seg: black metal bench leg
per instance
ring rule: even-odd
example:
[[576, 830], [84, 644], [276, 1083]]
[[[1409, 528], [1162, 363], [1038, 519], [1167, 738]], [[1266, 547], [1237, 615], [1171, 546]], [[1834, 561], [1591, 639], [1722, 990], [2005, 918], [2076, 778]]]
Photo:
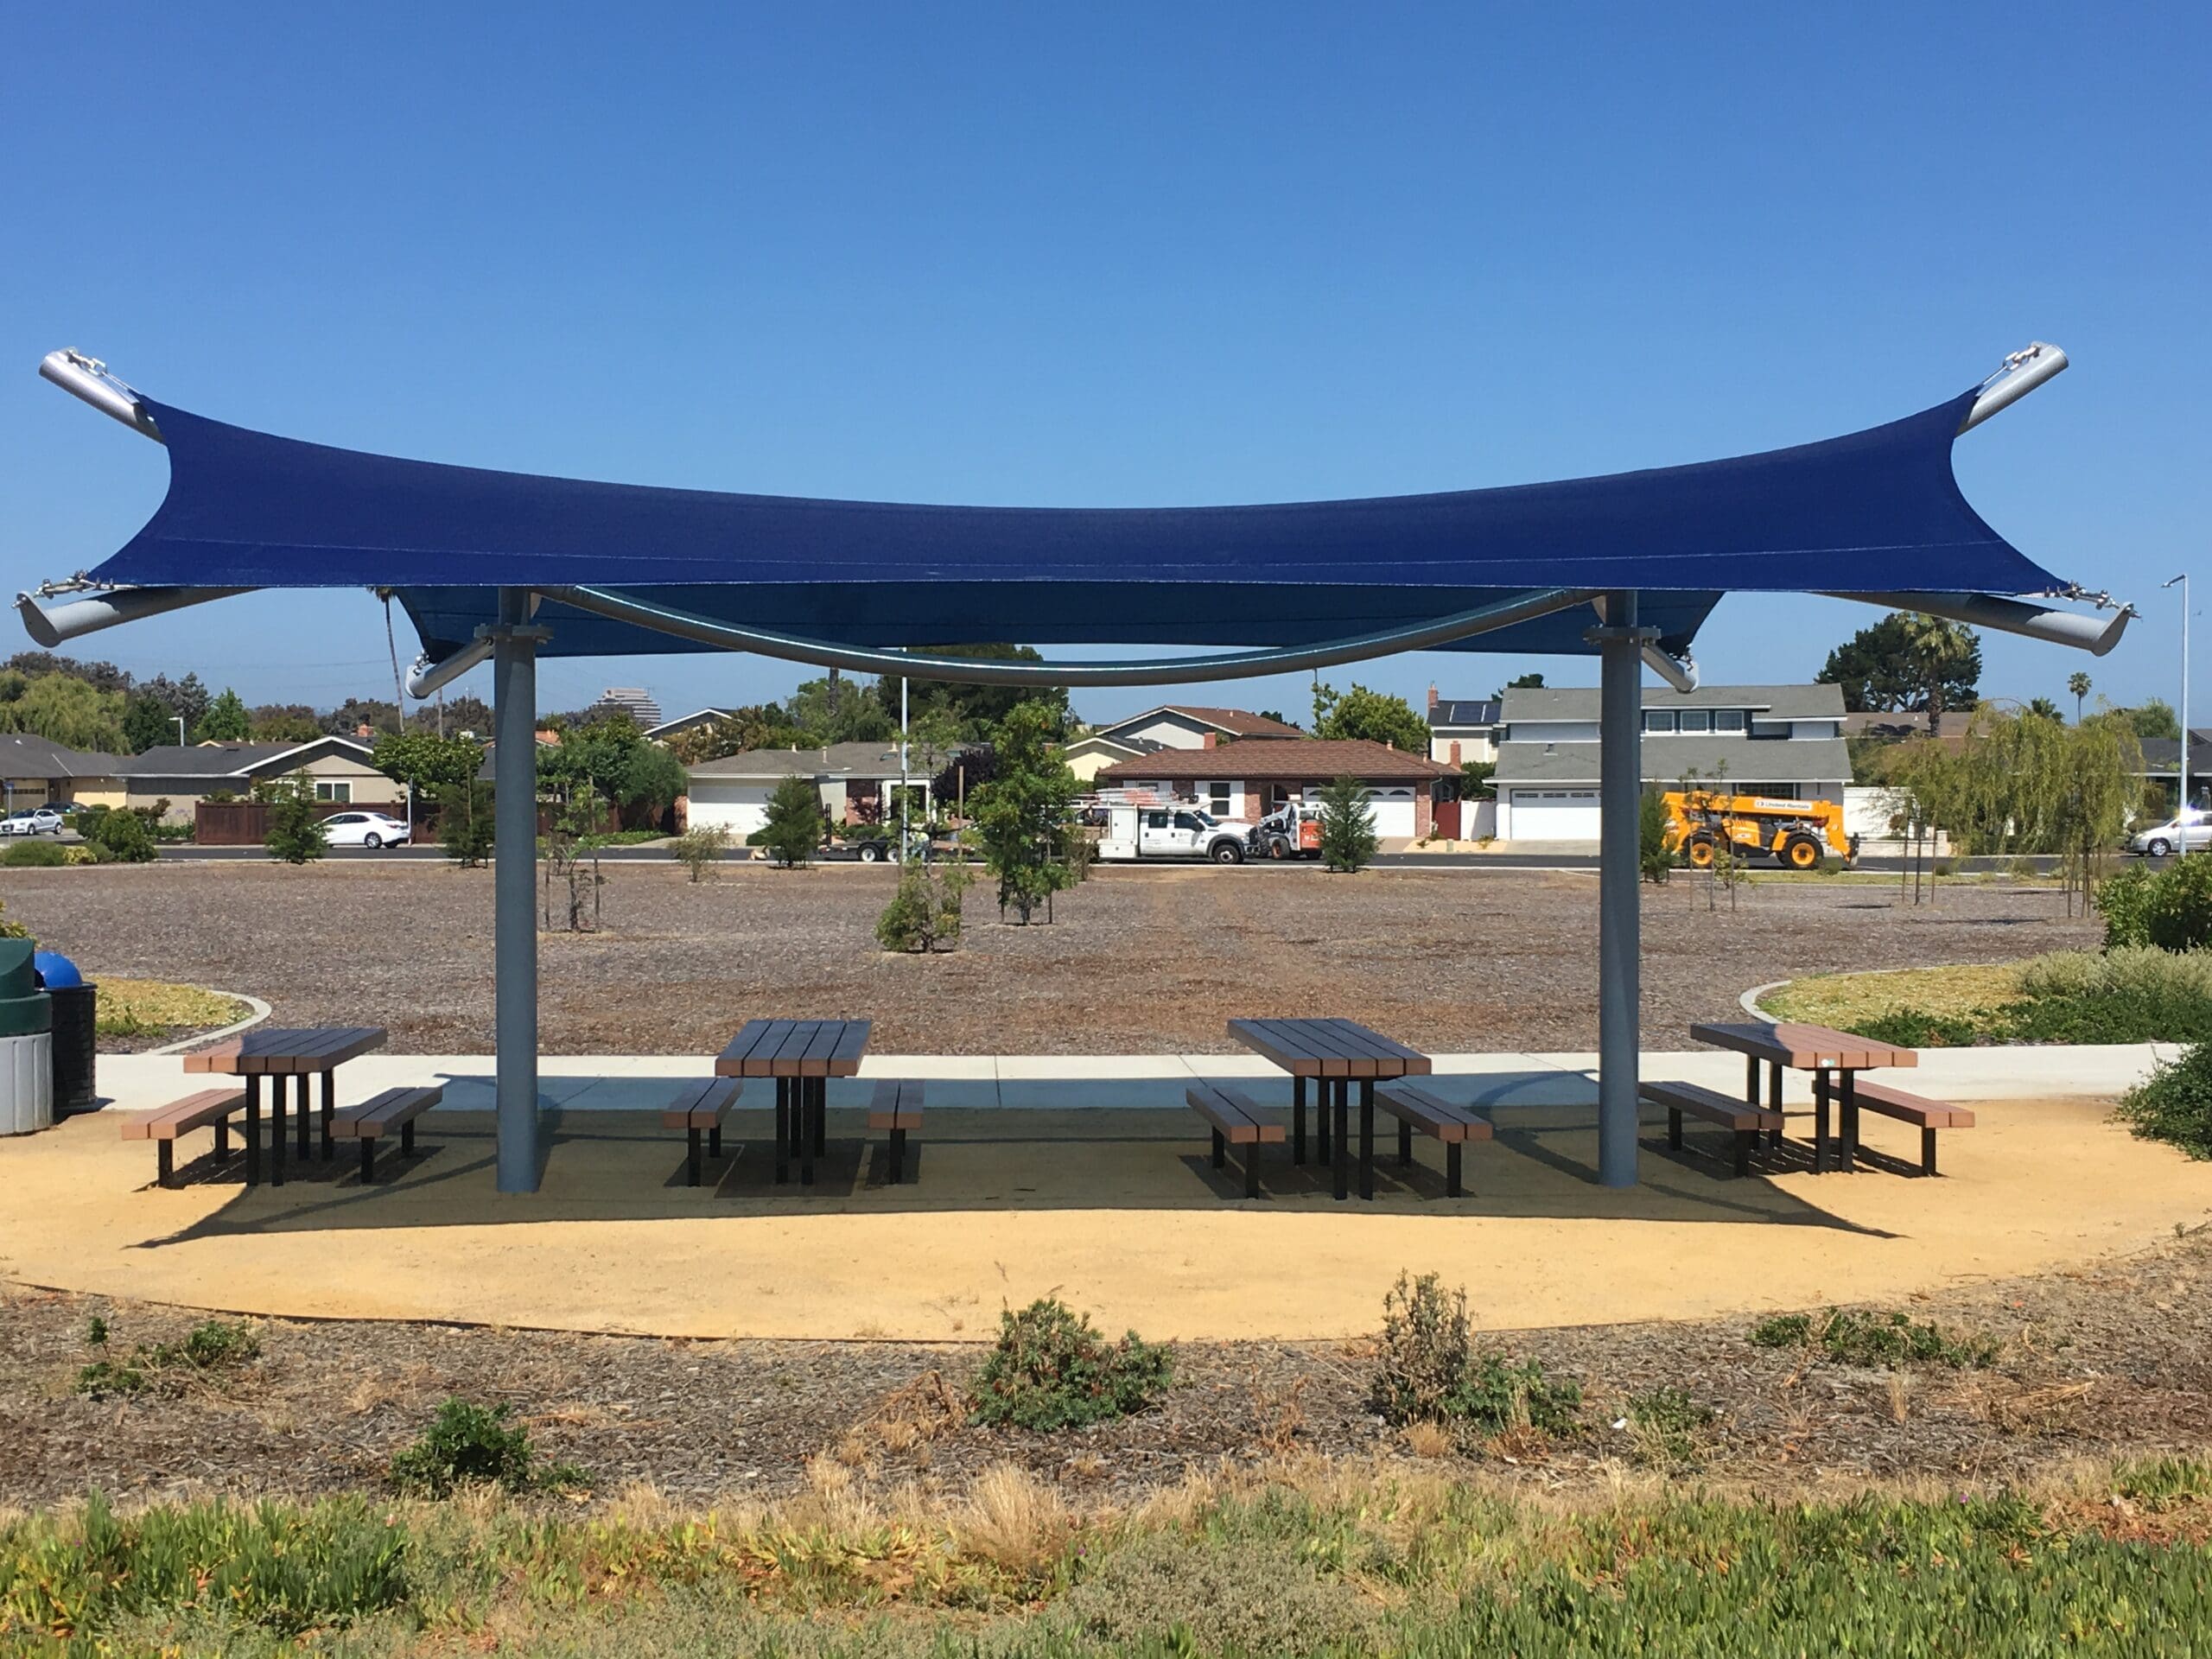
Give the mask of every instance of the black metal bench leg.
[[1359, 1085], [1360, 1099], [1360, 1190], [1362, 1199], [1371, 1200], [1374, 1197], [1375, 1083], [1370, 1079], [1362, 1079]]
[[1306, 1078], [1296, 1075], [1293, 1079], [1293, 1160], [1294, 1165], [1303, 1166], [1306, 1160]]
[[1397, 1158], [1400, 1167], [1409, 1166], [1414, 1161], [1412, 1125], [1402, 1119], [1397, 1124]]
[[1349, 1133], [1348, 1129], [1349, 1083], [1344, 1080], [1335, 1080], [1332, 1085], [1333, 1095], [1333, 1192], [1336, 1200], [1345, 1200], [1349, 1195]]
[[1923, 1127], [1922, 1131], [1922, 1154], [1923, 1173], [1928, 1177], [1938, 1174], [1936, 1158], [1936, 1131], [1932, 1128]]
[[1316, 1078], [1317, 1117], [1317, 1135], [1316, 1154], [1320, 1162], [1328, 1163], [1333, 1162], [1331, 1137], [1332, 1120], [1334, 1109], [1334, 1087], [1326, 1078]]
[[827, 1077], [813, 1080], [813, 1152], [818, 1157], [826, 1155], [826, 1103]]
[[1855, 1096], [1855, 1072], [1848, 1068], [1841, 1071], [1841, 1088], [1838, 1124], [1842, 1169], [1847, 1173], [1855, 1172], [1859, 1142], [1859, 1116]]
[[334, 1071], [326, 1071], [321, 1074], [321, 1103], [320, 1124], [321, 1155], [324, 1161], [331, 1161], [334, 1156], [334, 1139], [333, 1130], [334, 1110]]
[[1682, 1147], [1683, 1115], [1679, 1109], [1669, 1108], [1668, 1114], [1668, 1143], [1670, 1149], [1678, 1150]]
[[[1769, 1063], [1768, 1107], [1780, 1120], [1783, 1106], [1783, 1071], [1779, 1063]], [[1778, 1121], [1770, 1133], [1769, 1142], [1772, 1148], [1780, 1149], [1783, 1141], [1783, 1128]]]
[[1221, 1170], [1225, 1165], [1226, 1146], [1225, 1136], [1221, 1129], [1216, 1128], [1211, 1130], [1211, 1167]]
[[791, 1109], [788, 1079], [776, 1078], [775, 1083], [775, 1137], [776, 1157], [774, 1179], [777, 1184], [785, 1184], [789, 1178], [789, 1154], [791, 1144], [789, 1121]]
[[260, 1078], [251, 1075], [245, 1080], [246, 1185], [250, 1186], [258, 1184], [261, 1175], [260, 1096]]
[[297, 1155], [303, 1165], [309, 1160], [312, 1150], [312, 1120], [310, 1090], [311, 1077], [307, 1074], [300, 1072], [291, 1079], [296, 1100]]
[[1463, 1143], [1457, 1141], [1446, 1143], [1446, 1152], [1447, 1197], [1457, 1198], [1463, 1195], [1462, 1173]]
[[169, 1140], [157, 1141], [157, 1184], [165, 1187], [174, 1185], [174, 1142]]
[[280, 1074], [271, 1077], [270, 1122], [270, 1183], [273, 1187], [283, 1185], [287, 1138], [289, 1128], [286, 1116], [287, 1077]]
[[1262, 1144], [1256, 1140], [1248, 1144], [1244, 1165], [1244, 1196], [1249, 1199], [1255, 1199], [1260, 1196], [1259, 1179], [1259, 1166]]
[[794, 1082], [801, 1100], [799, 1137], [800, 1142], [800, 1183], [810, 1187], [815, 1183], [816, 1137], [810, 1118], [816, 1108], [814, 1096], [817, 1080], [801, 1077]]
[[227, 1160], [230, 1154], [230, 1134], [227, 1118], [219, 1118], [214, 1123], [214, 1148], [216, 1160], [220, 1163]]
[[415, 1153], [415, 1119], [410, 1118], [401, 1127], [401, 1152], [404, 1156], [412, 1156]]
[[889, 1138], [889, 1184], [902, 1184], [903, 1170], [906, 1131], [903, 1128], [893, 1128]]
[[688, 1127], [688, 1185], [696, 1187], [701, 1184], [702, 1173], [702, 1131], [696, 1125]]
[[1756, 1055], [1746, 1055], [1745, 1103], [1756, 1109], [1759, 1103], [1759, 1072], [1761, 1062]]
[[711, 1128], [709, 1135], [708, 1153], [709, 1156], [719, 1159], [722, 1156], [722, 1128], [719, 1117]]
[[374, 1156], [377, 1141], [375, 1137], [365, 1135], [360, 1140], [361, 1154], [360, 1171], [360, 1181], [365, 1185], [372, 1184], [374, 1178]]
[[1733, 1173], [1738, 1177], [1747, 1176], [1750, 1173], [1752, 1151], [1759, 1138], [1759, 1133], [1757, 1129], [1737, 1131], [1734, 1135], [1735, 1147]]
[[1826, 1172], [1829, 1132], [1829, 1073], [1825, 1070], [1816, 1070], [1814, 1077], [1815, 1119], [1813, 1168], [1815, 1174]]

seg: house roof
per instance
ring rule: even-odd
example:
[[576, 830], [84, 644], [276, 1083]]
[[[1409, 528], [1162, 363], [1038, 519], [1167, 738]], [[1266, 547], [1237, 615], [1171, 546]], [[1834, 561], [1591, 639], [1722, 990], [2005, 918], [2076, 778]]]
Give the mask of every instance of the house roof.
[[1125, 756], [1135, 756], [1156, 752], [1166, 746], [1154, 739], [1109, 735], [1103, 732], [1096, 732], [1071, 740], [1062, 747], [1064, 754], [1095, 749], [1114, 752]]
[[[1645, 734], [1642, 745], [1643, 778], [1671, 782], [1694, 769], [1700, 781], [1712, 782], [1725, 762], [1727, 779], [1752, 784], [1827, 781], [1849, 782], [1852, 773], [1847, 747], [1842, 739], [1764, 740], [1738, 736]], [[1545, 742], [1536, 740], [1518, 740], [1501, 745], [1494, 783], [1502, 785], [1535, 783], [1595, 783], [1599, 778], [1600, 744], [1594, 741]]]
[[1161, 705], [1100, 727], [1097, 734], [1108, 736], [1125, 728], [1162, 715], [1179, 715], [1228, 735], [1241, 738], [1294, 739], [1305, 736], [1299, 728], [1252, 712], [1231, 708], [1189, 705]]
[[[742, 752], [689, 767], [689, 776], [695, 779], [779, 779], [793, 775], [813, 778], [896, 776], [899, 771], [899, 749], [895, 742], [855, 742], [836, 743], [823, 747], [796, 749], [785, 747]], [[940, 753], [917, 743], [909, 749], [909, 775], [924, 778], [938, 772], [959, 749]]]
[[[2145, 774], [2177, 774], [2180, 747], [2179, 739], [2143, 739], [2140, 743]], [[2190, 729], [2190, 760], [2193, 783], [2198, 776], [2212, 776], [2212, 729], [2194, 728]]]
[[649, 739], [657, 739], [684, 731], [702, 723], [727, 718], [732, 710], [714, 707], [708, 707], [661, 722], [645, 730], [643, 734]]
[[[1664, 687], [1644, 687], [1641, 704], [1646, 709], [1745, 709], [1771, 719], [1843, 720], [1845, 714], [1840, 688], [1831, 684], [1706, 685], [1686, 694]], [[1529, 721], [1598, 719], [1601, 695], [1597, 688], [1528, 688], [1507, 690], [1503, 700], [1503, 716], [1509, 724]]]
[[1157, 780], [1171, 782], [1225, 779], [1277, 782], [1319, 782], [1346, 774], [1366, 781], [1410, 782], [1458, 776], [1459, 768], [1368, 741], [1328, 741], [1301, 738], [1291, 741], [1236, 744], [1208, 749], [1164, 748], [1154, 753], [1115, 763], [1100, 772], [1099, 783]]
[[1496, 725], [1501, 718], [1502, 702], [1497, 699], [1446, 699], [1435, 702], [1429, 709], [1428, 721], [1433, 729], [1448, 727], [1487, 727]]
[[305, 743], [217, 743], [190, 746], [161, 745], [133, 756], [118, 759], [115, 776], [174, 779], [202, 778], [212, 779], [253, 775], [278, 767], [277, 762], [297, 766], [321, 751], [348, 752], [366, 765], [372, 753], [369, 747], [345, 736], [326, 735]]
[[12, 778], [113, 777], [125, 763], [124, 758], [96, 752], [76, 751], [33, 734], [0, 734], [0, 775]]

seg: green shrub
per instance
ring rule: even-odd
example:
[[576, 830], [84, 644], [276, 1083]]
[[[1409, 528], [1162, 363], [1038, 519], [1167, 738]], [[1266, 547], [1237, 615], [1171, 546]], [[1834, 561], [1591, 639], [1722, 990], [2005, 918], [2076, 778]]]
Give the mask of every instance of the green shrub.
[[2106, 946], [2145, 945], [2172, 951], [2196, 950], [2212, 944], [2212, 861], [2184, 856], [2156, 874], [2142, 865], [2133, 866], [2096, 887], [2096, 903], [2106, 918]]
[[1379, 844], [1373, 813], [1368, 804], [1366, 788], [1355, 778], [1341, 775], [1320, 791], [1320, 856], [1325, 868], [1332, 872], [1354, 873], [1370, 862]]
[[414, 1444], [395, 1455], [391, 1465], [391, 1479], [404, 1490], [441, 1497], [464, 1485], [489, 1484], [513, 1492], [580, 1484], [581, 1472], [569, 1465], [538, 1465], [526, 1426], [510, 1423], [512, 1408], [505, 1403], [489, 1408], [448, 1396], [433, 1421]]
[[1643, 880], [1656, 885], [1666, 883], [1677, 863], [1677, 855], [1665, 845], [1671, 818], [1662, 791], [1646, 788], [1639, 797], [1637, 826], [1639, 869]]
[[156, 837], [145, 817], [136, 810], [111, 810], [104, 814], [94, 827], [85, 831], [88, 842], [103, 848], [118, 861], [130, 862], [153, 861], [159, 855]]
[[2152, 1076], [2123, 1094], [2113, 1115], [2139, 1138], [2167, 1142], [2196, 1160], [2212, 1159], [2212, 1041], [2198, 1041], [2190, 1045], [2177, 1060], [2159, 1065]]
[[2212, 1496], [2212, 1470], [2191, 1459], [2170, 1456], [2159, 1456], [2122, 1463], [2114, 1471], [2114, 1488], [2120, 1496], [2154, 1509], [2164, 1509]]
[[270, 787], [264, 844], [271, 856], [297, 866], [322, 858], [328, 849], [327, 836], [315, 806], [313, 784], [308, 775], [302, 772]]
[[886, 950], [927, 953], [956, 948], [961, 933], [963, 894], [974, 878], [965, 868], [957, 865], [943, 868], [915, 861], [903, 868], [894, 893], [876, 923], [876, 938]]
[[[237, 1369], [260, 1357], [260, 1338], [251, 1328], [238, 1323], [209, 1319], [194, 1328], [181, 1344], [135, 1344], [129, 1356], [119, 1360], [103, 1357], [81, 1368], [75, 1383], [76, 1391], [96, 1398], [160, 1392], [175, 1393], [192, 1375]], [[95, 1319], [87, 1331], [87, 1343], [105, 1349], [110, 1333], [105, 1320]]]
[[1639, 1462], [1664, 1466], [1688, 1465], [1696, 1462], [1703, 1452], [1703, 1438], [1719, 1414], [1713, 1408], [1696, 1402], [1682, 1388], [1669, 1385], [1630, 1396], [1624, 1419], [1637, 1440], [1637, 1458]]
[[1365, 1595], [1339, 1575], [1325, 1576], [1301, 1539], [1195, 1539], [1165, 1531], [1138, 1536], [1089, 1566], [1057, 1612], [1085, 1640], [1079, 1650], [1156, 1655], [1258, 1655], [1379, 1652], [1382, 1645], [1365, 1639], [1371, 1614]]
[[1171, 1382], [1174, 1362], [1170, 1348], [1144, 1343], [1132, 1331], [1109, 1344], [1084, 1317], [1055, 1299], [1042, 1297], [1020, 1312], [1003, 1311], [997, 1341], [976, 1376], [972, 1389], [975, 1421], [1047, 1431], [1086, 1425], [1135, 1413], [1147, 1408]]
[[1955, 1369], [1983, 1369], [1994, 1362], [2000, 1346], [1995, 1338], [1979, 1333], [1953, 1334], [1929, 1322], [1914, 1323], [1904, 1313], [1829, 1309], [1823, 1314], [1794, 1313], [1772, 1316], [1756, 1323], [1748, 1334], [1752, 1344], [1771, 1348], [1804, 1347], [1838, 1363], [1868, 1369], [1903, 1370], [1916, 1364], [1937, 1364]]
[[493, 854], [495, 838], [494, 788], [491, 782], [472, 779], [464, 783], [446, 783], [439, 787], [436, 798], [439, 811], [439, 841], [448, 856], [462, 868], [482, 867]]
[[41, 839], [16, 838], [0, 854], [0, 866], [10, 868], [60, 868], [69, 862], [65, 849], [59, 843]]
[[1417, 1421], [1493, 1433], [1522, 1424], [1555, 1433], [1572, 1427], [1580, 1395], [1575, 1384], [1548, 1381], [1538, 1361], [1514, 1363], [1497, 1352], [1477, 1350], [1472, 1339], [1463, 1288], [1446, 1293], [1433, 1273], [1410, 1281], [1403, 1273], [1386, 1297], [1380, 1351], [1370, 1388], [1370, 1406], [1388, 1421], [1400, 1426]]
[[671, 855], [687, 868], [690, 882], [700, 882], [728, 849], [731, 839], [727, 827], [694, 825], [670, 842]]
[[826, 822], [817, 787], [810, 779], [792, 774], [778, 782], [766, 804], [765, 825], [749, 837], [750, 843], [763, 846], [781, 866], [793, 868], [805, 865], [825, 836]]
[[1965, 1046], [1998, 1033], [1984, 1022], [1969, 1016], [1936, 1014], [1916, 1009], [1898, 1009], [1851, 1022], [1851, 1031], [1874, 1042], [1909, 1047]]

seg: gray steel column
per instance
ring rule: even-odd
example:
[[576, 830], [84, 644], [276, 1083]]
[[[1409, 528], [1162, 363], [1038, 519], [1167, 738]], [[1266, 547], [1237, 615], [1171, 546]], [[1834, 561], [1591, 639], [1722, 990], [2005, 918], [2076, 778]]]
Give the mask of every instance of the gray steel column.
[[1634, 592], [1613, 592], [1605, 599], [1605, 627], [1595, 631], [1601, 653], [1599, 1100], [1599, 1181], [1609, 1187], [1630, 1187], [1637, 1182], [1638, 1144], [1640, 903], [1638, 838], [1643, 630], [1637, 626], [1637, 600]]
[[493, 654], [495, 715], [495, 1001], [497, 1191], [530, 1193], [538, 1187], [537, 1052], [536, 687], [534, 656], [541, 631], [528, 627], [531, 594], [524, 588], [501, 588]]

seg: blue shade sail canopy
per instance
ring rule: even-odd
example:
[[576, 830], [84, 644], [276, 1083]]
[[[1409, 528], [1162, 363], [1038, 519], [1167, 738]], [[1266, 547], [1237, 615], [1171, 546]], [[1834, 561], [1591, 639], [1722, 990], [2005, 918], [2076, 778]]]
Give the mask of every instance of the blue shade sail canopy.
[[[845, 645], [893, 647], [964, 639], [1084, 645], [1294, 645], [1412, 626], [1541, 588], [1634, 589], [1669, 649], [1682, 648], [1724, 591], [2052, 591], [2066, 585], [2006, 543], [1964, 500], [1949, 453], [1974, 391], [1903, 420], [1829, 441], [1714, 462], [1531, 486], [1362, 499], [1226, 507], [1054, 509], [883, 504], [636, 486], [505, 473], [379, 456], [257, 433], [145, 398], [172, 459], [168, 495], [147, 526], [92, 575], [117, 583], [233, 588], [373, 587], [396, 589], [433, 655], [468, 641], [492, 617], [498, 587], [609, 588], [675, 609]], [[549, 653], [574, 656], [698, 649], [689, 642], [548, 601]], [[1540, 617], [1464, 642], [1466, 649], [1582, 652], [1589, 613]]]

